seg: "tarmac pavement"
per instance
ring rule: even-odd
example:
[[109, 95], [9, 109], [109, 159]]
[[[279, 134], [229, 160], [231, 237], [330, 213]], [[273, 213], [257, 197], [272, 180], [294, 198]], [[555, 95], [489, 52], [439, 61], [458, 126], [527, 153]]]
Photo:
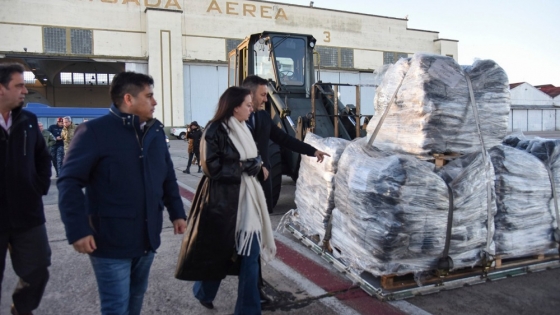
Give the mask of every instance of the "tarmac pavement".
[[[560, 307], [558, 296], [560, 289], [560, 269], [556, 269], [505, 280], [452, 290], [426, 296], [418, 296], [405, 301], [382, 302], [368, 295], [344, 277], [329, 264], [302, 244], [288, 232], [275, 232], [278, 251], [277, 258], [263, 268], [263, 276], [267, 284], [266, 292], [275, 297], [275, 304], [263, 308], [263, 314], [319, 314], [323, 315], [338, 314], [473, 314], [477, 313], [500, 314], [557, 314]], [[35, 315], [54, 314], [99, 314], [99, 302], [96, 284], [89, 260], [86, 255], [76, 253], [66, 239], [57, 204], [57, 190], [54, 177], [49, 193], [44, 199], [49, 239], [53, 254], [50, 280], [45, 291], [43, 300]], [[151, 270], [150, 280], [143, 307], [143, 314], [233, 314], [237, 292], [237, 277], [228, 277], [224, 280], [214, 303], [215, 309], [209, 310], [201, 306], [192, 294], [192, 282], [180, 281], [173, 277], [182, 235], [174, 235], [171, 223], [166, 219], [161, 237], [162, 241]], [[181, 173], [187, 164], [186, 141], [172, 140], [170, 150], [187, 212], [201, 174], [196, 173], [197, 167], [191, 166], [191, 174]], [[295, 183], [284, 176], [281, 196], [271, 218], [274, 227], [278, 225], [282, 216], [291, 209], [295, 208], [294, 199]], [[9, 314], [11, 294], [18, 281], [12, 270], [10, 259], [7, 259], [2, 286], [2, 299], [0, 303], [0, 315]]]

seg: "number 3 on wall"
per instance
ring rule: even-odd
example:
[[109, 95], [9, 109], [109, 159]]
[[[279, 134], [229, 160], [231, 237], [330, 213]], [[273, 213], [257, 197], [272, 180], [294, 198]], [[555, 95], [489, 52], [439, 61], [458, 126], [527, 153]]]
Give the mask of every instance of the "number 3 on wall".
[[331, 40], [331, 35], [329, 31], [324, 31], [323, 34], [325, 35], [324, 42], [330, 42]]

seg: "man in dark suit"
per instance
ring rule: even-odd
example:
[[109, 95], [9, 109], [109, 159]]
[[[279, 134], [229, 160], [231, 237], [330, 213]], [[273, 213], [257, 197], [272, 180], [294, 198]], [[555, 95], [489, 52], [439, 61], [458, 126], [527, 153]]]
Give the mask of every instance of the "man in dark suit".
[[268, 81], [256, 75], [251, 75], [246, 78], [241, 85], [250, 90], [252, 95], [253, 111], [247, 123], [252, 132], [260, 155], [263, 161], [263, 178], [258, 177], [264, 191], [267, 203], [269, 213], [273, 213], [272, 194], [272, 183], [269, 175], [271, 170], [270, 156], [268, 152], [270, 139], [275, 143], [292, 151], [310, 156], [316, 156], [318, 162], [322, 162], [325, 155], [330, 156], [326, 153], [318, 150], [312, 146], [293, 137], [274, 125], [269, 113], [263, 109], [267, 100], [267, 87]]
[[[275, 126], [271, 118], [269, 113], [264, 110], [267, 99], [267, 87], [268, 81], [256, 75], [250, 75], [243, 81], [242, 86], [250, 90], [252, 97], [253, 112], [247, 122], [257, 146], [260, 155], [263, 161], [263, 177], [258, 177], [261, 185], [264, 191], [269, 213], [273, 213], [272, 192], [272, 183], [269, 175], [271, 168], [270, 157], [268, 151], [270, 140], [279, 145], [298, 153], [317, 157], [317, 162], [322, 162], [325, 156], [331, 156], [323, 151], [317, 150], [312, 146], [293, 137]], [[269, 303], [274, 300], [263, 290], [264, 284], [262, 278], [262, 270], [259, 270], [259, 289], [262, 303]]]
[[0, 164], [2, 168], [0, 172], [0, 290], [2, 282], [7, 252], [9, 251], [13, 268], [19, 281], [12, 295], [11, 315], [28, 315], [39, 306], [49, 278], [48, 268], [51, 264], [51, 251], [46, 230], [44, 208], [42, 196], [47, 194], [50, 187], [51, 167], [50, 157], [35, 115], [22, 109], [25, 96], [28, 92], [24, 79], [24, 67], [20, 64], [0, 64]]

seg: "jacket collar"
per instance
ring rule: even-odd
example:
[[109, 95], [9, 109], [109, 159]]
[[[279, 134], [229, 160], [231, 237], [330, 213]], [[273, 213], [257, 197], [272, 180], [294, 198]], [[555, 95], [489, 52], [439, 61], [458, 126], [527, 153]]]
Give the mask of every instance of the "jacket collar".
[[19, 106], [11, 111], [12, 119], [12, 127], [21, 122], [25, 117], [25, 115], [22, 115], [23, 105], [21, 106]]
[[[141, 123], [140, 122], [139, 117], [133, 114], [123, 113], [113, 104], [112, 104], [110, 108], [110, 113], [114, 116], [120, 118], [122, 121], [124, 126], [127, 127], [136, 128], [136, 129], [140, 130]], [[151, 126], [156, 122], [156, 119], [151, 119], [145, 123], [144, 130], [145, 130]]]

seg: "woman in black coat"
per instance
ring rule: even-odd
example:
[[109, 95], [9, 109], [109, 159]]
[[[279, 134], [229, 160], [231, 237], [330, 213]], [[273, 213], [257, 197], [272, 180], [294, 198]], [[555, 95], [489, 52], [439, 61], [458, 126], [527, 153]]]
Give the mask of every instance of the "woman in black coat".
[[260, 172], [262, 164], [250, 131], [245, 123], [252, 111], [250, 90], [238, 87], [230, 87], [221, 95], [216, 113], [204, 132], [201, 143], [201, 161], [204, 174], [200, 182], [189, 214], [187, 230], [182, 245], [176, 275], [177, 279], [196, 281], [193, 288], [194, 295], [206, 308], [213, 308], [213, 302], [222, 279], [234, 269], [239, 268], [239, 285], [235, 314], [261, 314], [260, 297], [258, 289], [259, 253], [264, 261], [268, 261], [274, 257], [276, 249], [264, 194], [256, 176]]

